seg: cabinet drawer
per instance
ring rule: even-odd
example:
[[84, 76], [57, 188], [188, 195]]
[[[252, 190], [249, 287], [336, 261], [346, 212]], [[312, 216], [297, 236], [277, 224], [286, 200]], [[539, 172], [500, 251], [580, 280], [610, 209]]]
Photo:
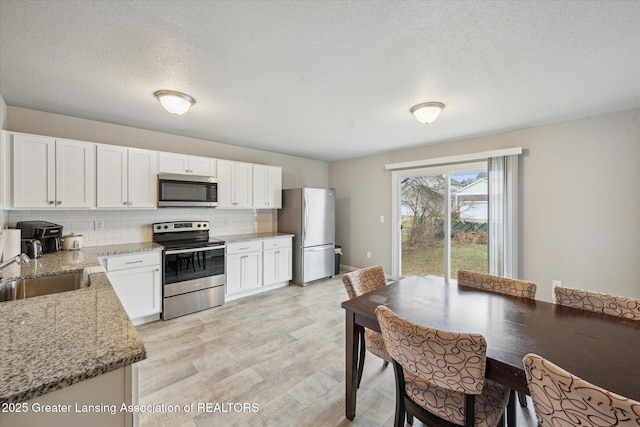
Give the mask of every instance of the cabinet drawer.
[[106, 260], [106, 269], [108, 272], [126, 269], [150, 266], [156, 265], [160, 265], [160, 255], [156, 252], [150, 252], [148, 253], [143, 253], [121, 256], [108, 257]]
[[285, 238], [275, 238], [265, 239], [263, 242], [263, 250], [267, 250], [279, 248], [290, 247], [292, 246], [292, 237], [287, 237]]
[[235, 243], [227, 244], [226, 251], [227, 249], [227, 255], [260, 251], [262, 250], [262, 240], [253, 240], [255, 241], [250, 241]]

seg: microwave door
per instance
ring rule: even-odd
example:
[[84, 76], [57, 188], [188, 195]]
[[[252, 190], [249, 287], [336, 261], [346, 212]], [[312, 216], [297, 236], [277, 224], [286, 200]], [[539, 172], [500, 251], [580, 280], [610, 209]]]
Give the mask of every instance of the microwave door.
[[187, 201], [200, 202], [207, 201], [207, 186], [204, 184], [175, 182], [164, 182], [161, 186], [161, 199], [165, 201]]

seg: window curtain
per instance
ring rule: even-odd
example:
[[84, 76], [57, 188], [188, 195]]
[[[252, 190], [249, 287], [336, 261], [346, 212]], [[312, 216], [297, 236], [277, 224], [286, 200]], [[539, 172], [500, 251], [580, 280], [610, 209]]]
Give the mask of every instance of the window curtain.
[[489, 274], [512, 278], [518, 278], [518, 174], [518, 155], [510, 155], [506, 156], [494, 157], [489, 158], [488, 166], [489, 184]]

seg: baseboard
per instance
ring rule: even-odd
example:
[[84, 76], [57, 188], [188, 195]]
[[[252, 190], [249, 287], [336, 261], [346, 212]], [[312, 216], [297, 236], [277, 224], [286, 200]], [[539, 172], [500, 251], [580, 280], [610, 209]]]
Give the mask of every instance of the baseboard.
[[347, 265], [341, 264], [340, 267], [341, 272], [343, 270], [350, 272], [355, 271], [360, 269], [360, 267], [355, 267]]

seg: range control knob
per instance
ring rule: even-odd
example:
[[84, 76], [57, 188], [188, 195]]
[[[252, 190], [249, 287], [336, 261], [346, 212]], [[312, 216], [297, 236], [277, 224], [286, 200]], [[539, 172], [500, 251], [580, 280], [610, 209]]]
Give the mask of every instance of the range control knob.
[[166, 224], [164, 227], [164, 229], [168, 229], [169, 228]]
[[198, 229], [199, 228], [203, 225], [199, 223], [197, 225]]
[[159, 224], [156, 228], [159, 230], [162, 228]]

